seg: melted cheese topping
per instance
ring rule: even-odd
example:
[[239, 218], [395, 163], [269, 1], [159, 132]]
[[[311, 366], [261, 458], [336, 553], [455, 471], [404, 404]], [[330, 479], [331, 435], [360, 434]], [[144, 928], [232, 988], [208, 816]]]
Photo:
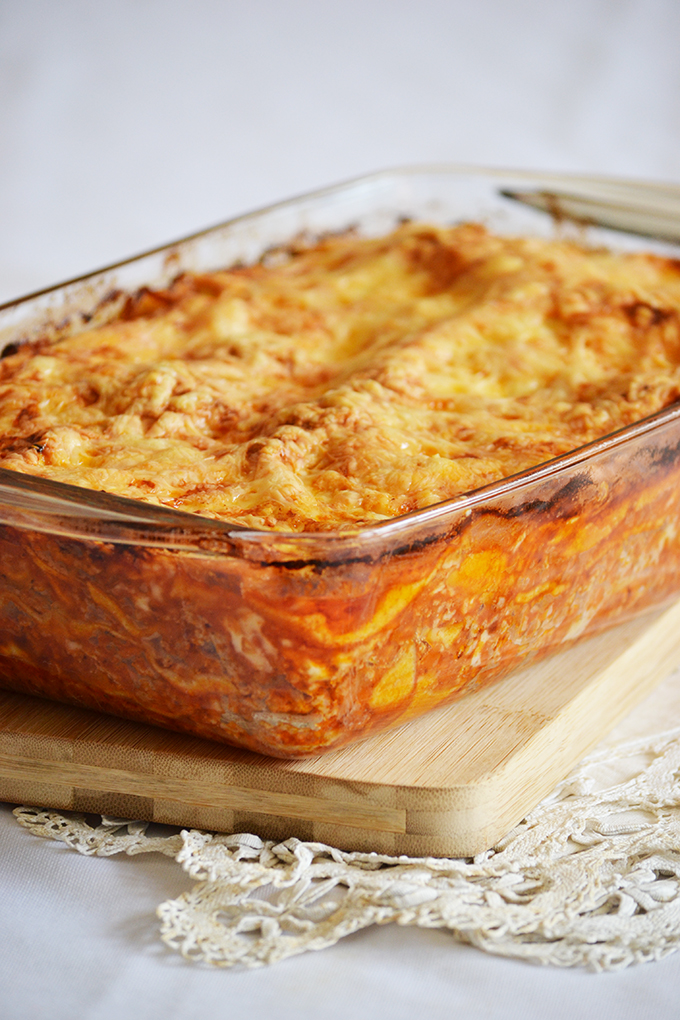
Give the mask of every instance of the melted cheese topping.
[[168, 291], [139, 293], [116, 321], [57, 342], [30, 344], [0, 361], [0, 466], [259, 528], [296, 531], [356, 528], [425, 507], [550, 459], [633, 422], [677, 400], [680, 394], [680, 267], [673, 261], [646, 254], [619, 255], [566, 242], [496, 237], [474, 223], [448, 229], [408, 223], [387, 237], [369, 240], [346, 234], [258, 265], [201, 276], [182, 275]]

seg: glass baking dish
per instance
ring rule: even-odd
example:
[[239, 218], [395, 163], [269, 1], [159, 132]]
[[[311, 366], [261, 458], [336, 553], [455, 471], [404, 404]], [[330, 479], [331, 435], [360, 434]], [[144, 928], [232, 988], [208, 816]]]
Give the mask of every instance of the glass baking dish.
[[[641, 422], [537, 467], [440, 504], [356, 532], [290, 533], [260, 531], [0, 469], [0, 685], [284, 757], [311, 755], [393, 725], [509, 673], [515, 667], [680, 595], [680, 406], [674, 405]], [[575, 224], [580, 237], [615, 248], [641, 248], [679, 255], [680, 188], [539, 173], [442, 167], [383, 172], [282, 203], [74, 281], [5, 305], [0, 310], [0, 350], [41, 336], [64, 337], [116, 316], [128, 294], [144, 286], [166, 286], [182, 271], [205, 271], [256, 259], [296, 237], [352, 228], [369, 235], [385, 233], [404, 217], [442, 223], [476, 219], [503, 233], [545, 235], [570, 228], [507, 193], [540, 196], [534, 204], [554, 209], [556, 192], [616, 229]], [[621, 232], [622, 226], [648, 232], [656, 241]]]

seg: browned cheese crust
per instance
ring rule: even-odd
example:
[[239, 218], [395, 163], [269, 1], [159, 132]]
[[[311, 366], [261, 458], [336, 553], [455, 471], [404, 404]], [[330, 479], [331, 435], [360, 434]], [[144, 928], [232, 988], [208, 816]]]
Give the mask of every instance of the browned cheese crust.
[[385, 238], [367, 239], [349, 234], [329, 238], [251, 267], [179, 278], [167, 291], [136, 294], [116, 321], [57, 342], [27, 345], [0, 361], [0, 466], [263, 529], [310, 531], [355, 529], [442, 501], [554, 457], [633, 422], [677, 400], [680, 393], [680, 269], [674, 261], [646, 254], [618, 255], [564, 241], [496, 237], [474, 223], [448, 229], [408, 223]]

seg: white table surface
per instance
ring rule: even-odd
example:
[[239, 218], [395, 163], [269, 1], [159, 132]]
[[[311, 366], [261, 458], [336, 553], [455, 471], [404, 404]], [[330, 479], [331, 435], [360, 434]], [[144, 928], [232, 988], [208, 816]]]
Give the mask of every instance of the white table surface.
[[[680, 181], [680, 4], [675, 0], [368, 0], [192, 0], [4, 0], [0, 5], [0, 300], [76, 275], [248, 209], [359, 173], [397, 164], [435, 161], [608, 173]], [[47, 1017], [92, 1020], [213, 1017], [321, 1020], [376, 1017], [551, 1018], [677, 1018], [680, 954], [620, 973], [600, 975], [538, 968], [494, 958], [456, 943], [447, 932], [388, 927], [360, 932], [328, 950], [255, 972], [214, 971], [186, 963], [158, 942], [155, 906], [190, 885], [178, 866], [163, 857], [88, 859], [19, 829], [7, 807], [0, 808], [0, 1020]]]

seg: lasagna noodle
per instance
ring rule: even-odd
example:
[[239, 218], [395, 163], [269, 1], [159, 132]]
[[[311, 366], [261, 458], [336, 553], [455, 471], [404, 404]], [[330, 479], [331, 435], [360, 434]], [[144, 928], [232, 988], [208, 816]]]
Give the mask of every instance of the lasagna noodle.
[[671, 260], [647, 254], [616, 254], [566, 241], [497, 237], [476, 223], [447, 228], [410, 223], [377, 240], [346, 234], [270, 255], [257, 265], [203, 275], [183, 275], [166, 291], [145, 290], [131, 298], [115, 321], [58, 341], [33, 343], [8, 354], [0, 363], [0, 466], [254, 527], [288, 531], [354, 530], [445, 500], [567, 452], [656, 411], [678, 399], [680, 380], [680, 266]]

